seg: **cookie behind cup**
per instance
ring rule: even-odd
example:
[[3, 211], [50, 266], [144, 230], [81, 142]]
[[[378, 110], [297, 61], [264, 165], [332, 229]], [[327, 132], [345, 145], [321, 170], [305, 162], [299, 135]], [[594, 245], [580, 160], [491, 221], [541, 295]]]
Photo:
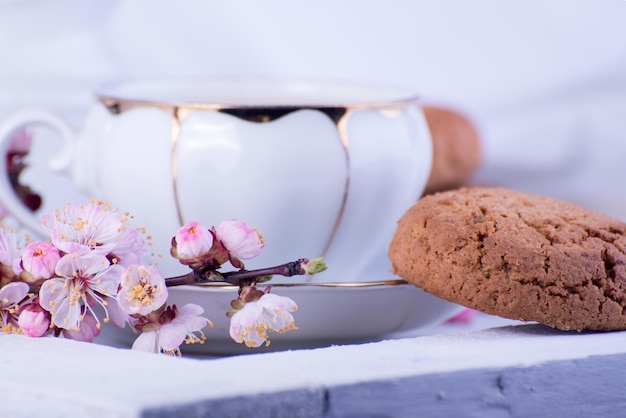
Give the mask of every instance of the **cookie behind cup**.
[[467, 185], [475, 171], [479, 168], [482, 160], [482, 150], [478, 130], [469, 118], [462, 113], [458, 111], [443, 107], [431, 106], [424, 106], [423, 111], [430, 131], [433, 144], [433, 159], [431, 172], [425, 188], [424, 194], [431, 194], [438, 191], [454, 189]]

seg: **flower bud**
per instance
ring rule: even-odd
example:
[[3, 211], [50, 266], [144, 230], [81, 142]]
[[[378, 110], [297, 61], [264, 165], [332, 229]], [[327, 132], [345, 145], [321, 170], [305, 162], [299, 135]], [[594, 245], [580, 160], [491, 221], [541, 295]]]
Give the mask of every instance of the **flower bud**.
[[311, 260], [307, 260], [302, 263], [302, 267], [306, 274], [312, 275], [319, 273], [323, 271], [327, 268], [324, 262], [323, 263], [324, 257], [319, 257]]
[[250, 228], [243, 222], [233, 219], [224, 221], [217, 226], [216, 231], [216, 237], [228, 251], [231, 262], [235, 267], [243, 268], [243, 264], [238, 260], [246, 260], [251, 259], [259, 255], [263, 250], [265, 246], [265, 242], [262, 235], [256, 229]]
[[182, 262], [193, 262], [205, 256], [211, 249], [213, 245], [213, 236], [208, 229], [198, 222], [193, 221], [187, 223], [181, 227], [174, 238], [172, 252]]
[[41, 337], [47, 334], [50, 327], [51, 317], [49, 312], [45, 310], [37, 303], [30, 303], [23, 307], [19, 314], [18, 320], [18, 324], [25, 334], [32, 337]]
[[51, 244], [39, 241], [36, 241], [29, 244], [25, 249], [22, 255], [22, 261], [21, 263], [23, 270], [30, 274], [31, 281], [46, 280], [52, 277], [55, 273], [56, 264], [61, 259], [60, 254], [58, 249]]

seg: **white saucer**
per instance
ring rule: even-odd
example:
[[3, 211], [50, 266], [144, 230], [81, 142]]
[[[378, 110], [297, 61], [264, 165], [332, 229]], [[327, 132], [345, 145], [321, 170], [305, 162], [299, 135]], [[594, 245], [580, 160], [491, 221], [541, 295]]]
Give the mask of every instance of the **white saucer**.
[[[204, 344], [186, 345], [181, 346], [183, 353], [204, 354], [213, 355], [251, 353], [291, 349], [320, 347], [338, 344], [357, 343], [378, 340], [391, 333], [426, 328], [438, 325], [461, 311], [462, 307], [435, 297], [402, 280], [350, 283], [272, 284], [272, 293], [289, 297], [297, 303], [299, 308], [294, 314], [297, 330], [281, 334], [269, 333], [271, 343], [269, 347], [249, 348], [230, 339], [229, 332], [230, 319], [225, 316], [230, 307], [230, 302], [237, 297], [237, 287], [221, 284], [201, 286], [182, 286], [170, 289], [168, 303], [180, 306], [186, 303], [195, 303], [204, 307], [206, 317], [214, 323], [214, 327], [204, 329], [207, 339]], [[103, 327], [103, 334], [97, 342], [129, 348], [136, 337], [128, 327], [121, 330], [111, 326]]]

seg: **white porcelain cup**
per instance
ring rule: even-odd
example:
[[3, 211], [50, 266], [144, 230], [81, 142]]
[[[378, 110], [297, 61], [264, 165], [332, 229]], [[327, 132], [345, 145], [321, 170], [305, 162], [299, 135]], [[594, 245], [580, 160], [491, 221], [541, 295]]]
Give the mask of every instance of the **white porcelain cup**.
[[[387, 248], [398, 218], [420, 197], [431, 167], [432, 143], [416, 94], [404, 89], [337, 82], [221, 79], [206, 80], [181, 78], [124, 81], [104, 86], [97, 91], [81, 132], [77, 134], [60, 118], [44, 110], [24, 109], [11, 113], [0, 122], [0, 152], [5, 153], [12, 134], [27, 125], [42, 124], [54, 128], [63, 139], [62, 149], [49, 163], [51, 171], [68, 173], [79, 190], [134, 215], [136, 225], [145, 227], [154, 240], [154, 251], [163, 255], [158, 265], [166, 276], [189, 271], [168, 255], [171, 238], [182, 224], [195, 219], [209, 227], [229, 218], [241, 219], [264, 235], [267, 244], [263, 255], [246, 263], [247, 268], [263, 267], [303, 258], [325, 256], [328, 270], [317, 277], [318, 281], [361, 281], [380, 278], [367, 273], [369, 262]], [[4, 176], [0, 182], [0, 201], [15, 218], [34, 231], [41, 231], [40, 216], [29, 212], [16, 197]], [[42, 195], [60, 193], [64, 190], [44, 190]], [[4, 159], [0, 157], [0, 173], [5, 171]]]

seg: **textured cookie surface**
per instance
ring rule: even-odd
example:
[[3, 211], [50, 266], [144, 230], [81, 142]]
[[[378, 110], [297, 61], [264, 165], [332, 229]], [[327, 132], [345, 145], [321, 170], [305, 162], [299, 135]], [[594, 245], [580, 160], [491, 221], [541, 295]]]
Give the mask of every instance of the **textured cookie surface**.
[[430, 194], [437, 191], [453, 189], [466, 185], [474, 172], [479, 167], [481, 160], [481, 146], [477, 130], [469, 119], [460, 113], [447, 108], [429, 106], [425, 106], [423, 110], [431, 135], [433, 143], [433, 159], [431, 173], [427, 182], [424, 194]]
[[499, 188], [467, 188], [426, 196], [409, 209], [399, 222], [396, 233], [390, 245], [389, 254], [394, 272], [404, 279], [441, 298], [488, 313], [512, 319], [535, 321], [564, 330], [626, 330], [626, 224], [576, 205], [540, 196]]

